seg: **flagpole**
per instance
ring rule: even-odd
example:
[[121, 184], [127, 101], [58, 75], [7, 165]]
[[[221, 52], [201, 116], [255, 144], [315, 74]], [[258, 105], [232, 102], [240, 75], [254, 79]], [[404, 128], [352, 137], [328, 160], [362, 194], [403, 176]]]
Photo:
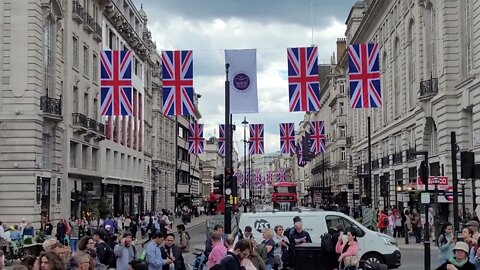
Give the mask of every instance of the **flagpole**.
[[174, 208], [176, 212], [177, 206], [178, 182], [178, 117], [179, 116], [175, 115], [175, 175], [175, 187]]
[[[367, 122], [368, 150], [368, 183], [370, 186], [370, 191], [368, 195], [367, 193], [367, 201], [371, 200], [371, 191], [372, 177], [372, 173], [371, 148], [371, 119], [369, 115], [367, 118]], [[374, 202], [376, 207], [378, 208], [378, 200], [377, 200]], [[365, 188], [366, 192], [368, 190], [365, 184]]]
[[244, 125], [244, 141], [243, 139], [244, 147], [244, 187], [244, 211], [246, 214], [247, 210], [247, 202], [246, 204], [247, 196], [247, 188], [246, 169], [247, 162], [246, 151], [246, 128], [248, 124], [248, 123], [245, 116], [244, 119], [245, 120], [241, 123]]
[[[230, 64], [226, 62], [225, 67], [226, 76], [225, 85], [225, 146], [225, 178], [223, 179], [228, 179], [229, 175], [232, 171], [231, 138], [230, 115], [230, 83], [228, 77]], [[231, 224], [232, 206], [229, 199], [231, 195], [224, 192], [225, 209], [224, 222], [224, 229], [226, 234], [231, 234]], [[232, 187], [223, 187], [226, 189]]]

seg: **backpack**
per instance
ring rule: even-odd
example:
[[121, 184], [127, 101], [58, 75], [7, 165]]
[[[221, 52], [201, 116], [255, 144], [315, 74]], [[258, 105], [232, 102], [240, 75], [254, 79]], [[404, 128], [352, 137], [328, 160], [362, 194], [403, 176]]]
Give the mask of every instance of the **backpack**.
[[388, 217], [384, 217], [382, 220], [383, 226], [387, 227], [389, 225], [389, 221]]
[[335, 248], [334, 239], [332, 235], [328, 233], [325, 233], [321, 238], [321, 249], [329, 253], [333, 253], [335, 252]]
[[139, 258], [139, 260], [143, 262], [147, 262], [147, 251], [144, 249], [141, 254]]
[[257, 252], [264, 261], [267, 259], [267, 254], [268, 256], [266, 245], [263, 243], [257, 245], [256, 250]]

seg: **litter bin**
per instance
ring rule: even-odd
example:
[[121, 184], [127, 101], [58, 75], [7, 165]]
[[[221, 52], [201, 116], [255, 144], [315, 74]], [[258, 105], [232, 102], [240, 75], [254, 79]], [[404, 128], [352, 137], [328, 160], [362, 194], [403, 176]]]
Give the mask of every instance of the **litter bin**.
[[304, 243], [299, 245], [295, 246], [295, 269], [308, 270], [332, 270], [325, 262], [327, 258], [324, 251], [321, 250], [320, 243]]

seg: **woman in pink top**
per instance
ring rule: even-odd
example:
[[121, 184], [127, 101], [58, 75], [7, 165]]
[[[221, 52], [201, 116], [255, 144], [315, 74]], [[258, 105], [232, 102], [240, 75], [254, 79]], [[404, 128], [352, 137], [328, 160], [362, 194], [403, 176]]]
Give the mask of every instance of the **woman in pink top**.
[[353, 270], [357, 269], [356, 265], [351, 267], [346, 268], [344, 264], [344, 258], [346, 257], [353, 256], [357, 256], [358, 259], [359, 246], [356, 238], [357, 234], [354, 228], [352, 228], [348, 231], [347, 236], [347, 242], [344, 243], [343, 238], [343, 233], [341, 233], [338, 239], [336, 246], [336, 253], [340, 254], [338, 261], [339, 261], [340, 265], [340, 269]]
[[211, 238], [212, 246], [212, 250], [208, 257], [208, 260], [206, 264], [207, 268], [208, 269], [209, 269], [216, 264], [220, 262], [223, 257], [227, 255], [227, 249], [224, 244], [221, 240], [223, 233], [224, 232], [220, 232], [214, 231], [212, 234]]

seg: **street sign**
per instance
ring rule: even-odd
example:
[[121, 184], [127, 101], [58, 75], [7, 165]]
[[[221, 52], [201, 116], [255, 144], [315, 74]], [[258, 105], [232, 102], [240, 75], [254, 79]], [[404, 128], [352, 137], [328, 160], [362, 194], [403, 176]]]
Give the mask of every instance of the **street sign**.
[[444, 193], [444, 197], [448, 200], [446, 201], [453, 201], [453, 187], [449, 186], [449, 187], [445, 189]]
[[428, 192], [422, 192], [421, 195], [421, 203], [424, 204], [429, 204], [431, 202], [430, 197], [430, 193]]
[[[430, 190], [434, 190], [435, 186], [433, 183], [432, 184], [434, 178], [437, 177], [439, 182], [437, 186], [437, 189], [440, 190], [445, 190], [449, 183], [448, 182], [448, 177], [444, 176], [429, 176], [428, 181], [428, 189]], [[420, 177], [418, 177], [417, 180], [417, 189], [420, 190], [425, 190], [425, 186]]]

